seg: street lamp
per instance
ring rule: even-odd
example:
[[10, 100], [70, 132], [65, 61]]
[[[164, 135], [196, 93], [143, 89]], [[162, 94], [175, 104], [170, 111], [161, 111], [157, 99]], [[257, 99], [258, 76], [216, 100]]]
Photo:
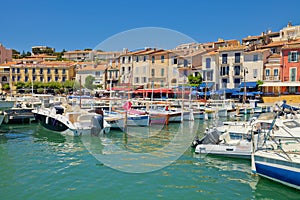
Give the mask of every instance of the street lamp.
[[248, 72], [247, 66], [246, 68], [245, 66], [243, 70], [244, 80], [244, 89], [243, 104], [247, 103], [246, 102], [246, 75]]

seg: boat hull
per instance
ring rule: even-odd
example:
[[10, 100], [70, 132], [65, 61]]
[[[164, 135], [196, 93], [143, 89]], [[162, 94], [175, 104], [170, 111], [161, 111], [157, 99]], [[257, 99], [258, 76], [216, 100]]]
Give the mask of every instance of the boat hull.
[[128, 120], [127, 123], [128, 126], [149, 126], [150, 122], [150, 116], [148, 115], [139, 115], [135, 116], [129, 115], [127, 119]]
[[297, 189], [300, 189], [300, 163], [291, 162], [287, 160], [284, 160], [262, 155], [254, 155], [256, 171], [257, 174], [261, 176], [272, 180]]
[[195, 153], [200, 154], [205, 154], [221, 156], [226, 157], [232, 157], [237, 158], [250, 159], [251, 157], [251, 146], [239, 146], [223, 145], [205, 144], [200, 144], [199, 146], [198, 144], [195, 150]]

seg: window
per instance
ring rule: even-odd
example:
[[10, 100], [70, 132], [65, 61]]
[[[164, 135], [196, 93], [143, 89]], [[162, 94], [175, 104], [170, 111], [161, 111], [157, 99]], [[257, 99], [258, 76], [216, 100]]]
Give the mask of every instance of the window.
[[234, 81], [234, 87], [237, 88], [238, 88], [241, 82], [241, 79], [239, 78], [235, 78]]
[[258, 74], [258, 69], [253, 69], [253, 78], [257, 78]]
[[240, 63], [240, 55], [242, 54], [238, 53], [235, 53], [235, 63]]
[[161, 71], [161, 76], [164, 76], [164, 68], [162, 68]]
[[37, 80], [36, 79], [36, 76], [33, 76], [33, 81]]
[[162, 55], [161, 58], [161, 63], [164, 63], [164, 55]]
[[143, 83], [146, 83], [147, 82], [147, 78], [145, 77], [143, 77]]
[[146, 56], [143, 56], [143, 61], [146, 62]]
[[211, 58], [206, 58], [206, 68], [211, 68]]
[[274, 73], [273, 71], [274, 75], [274, 76], [278, 76], [279, 74], [279, 70], [278, 69], [274, 69]]
[[227, 88], [228, 79], [222, 79], [222, 84], [223, 88]]
[[50, 82], [51, 81], [51, 77], [49, 76], [48, 75], [47, 81]]
[[57, 80], [59, 79], [57, 75], [55, 78], [55, 81], [59, 81]]
[[51, 73], [51, 69], [49, 67], [47, 70], [47, 74], [50, 74]]
[[15, 68], [12, 68], [12, 73], [15, 73]]
[[58, 69], [55, 69], [55, 74], [58, 74]]
[[65, 82], [66, 81], [66, 77], [62, 77], [62, 81]]
[[185, 59], [184, 62], [184, 67], [187, 67], [188, 65], [188, 60]]
[[139, 83], [139, 77], [135, 77], [135, 83]]
[[254, 54], [256, 55], [253, 55], [253, 61], [258, 61], [258, 54]]
[[131, 56], [128, 57], [128, 61], [130, 64], [131, 60]]
[[234, 74], [235, 76], [239, 76], [240, 74], [240, 66], [234, 66]]
[[222, 54], [222, 64], [227, 64], [227, 54]]
[[139, 62], [139, 56], [136, 56], [136, 62]]
[[290, 68], [290, 81], [296, 81], [296, 68]]
[[224, 66], [226, 67], [221, 67], [220, 74], [222, 76], [228, 76], [229, 74], [229, 66]]
[[131, 70], [131, 67], [128, 67], [128, 72], [132, 71]]
[[25, 68], [24, 70], [26, 75], [28, 72], [28, 68]]
[[20, 73], [20, 68], [17, 68], [17, 73]]
[[164, 81], [162, 79], [160, 82], [161, 87], [164, 87]]
[[177, 64], [178, 62], [176, 57], [173, 57], [173, 64]]
[[152, 56], [152, 63], [155, 63], [155, 58], [156, 57]]
[[151, 76], [155, 76], [155, 69], [151, 69]]
[[207, 71], [207, 79], [205, 80], [209, 81], [213, 81], [213, 71]]
[[288, 62], [298, 62], [298, 59], [299, 55], [297, 51], [292, 51], [288, 53]]
[[122, 67], [122, 74], [126, 73], [125, 72], [125, 67]]
[[14, 83], [15, 79], [15, 76], [12, 76], [12, 80]]
[[266, 69], [265, 73], [266, 71], [266, 75], [267, 77], [270, 76], [270, 69]]
[[20, 81], [20, 76], [17, 76], [17, 81]]
[[122, 57], [122, 62], [124, 65], [125, 61], [125, 57]]
[[35, 74], [36, 73], [36, 69], [34, 67], [32, 70], [32, 74]]
[[62, 69], [62, 74], [66, 74], [66, 69]]
[[40, 74], [43, 74], [43, 69], [40, 69]]
[[5, 76], [2, 77], [2, 82], [7, 82], [7, 77]]
[[118, 78], [118, 71], [115, 71], [115, 78]]
[[109, 71], [109, 78], [112, 78], [112, 71]]
[[41, 75], [40, 80], [42, 83], [44, 79]]
[[28, 80], [28, 76], [25, 76], [25, 82], [29, 81]]

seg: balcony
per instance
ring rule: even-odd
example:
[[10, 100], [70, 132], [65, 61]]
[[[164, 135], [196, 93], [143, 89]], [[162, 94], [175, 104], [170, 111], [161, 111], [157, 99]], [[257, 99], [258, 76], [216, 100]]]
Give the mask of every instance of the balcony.
[[[280, 81], [280, 76], [279, 75], [277, 76], [265, 76], [264, 79], [266, 81]], [[285, 78], [286, 78], [286, 77], [285, 76]]]

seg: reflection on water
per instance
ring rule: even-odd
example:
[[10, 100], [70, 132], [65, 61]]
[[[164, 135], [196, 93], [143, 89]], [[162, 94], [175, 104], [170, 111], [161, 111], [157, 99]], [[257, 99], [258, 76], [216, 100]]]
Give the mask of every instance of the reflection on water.
[[[198, 155], [193, 153], [189, 147], [191, 140], [186, 151], [176, 159], [173, 155], [176, 145], [181, 145], [182, 139], [196, 135], [202, 135], [205, 127], [214, 125], [215, 121], [204, 121], [193, 126], [192, 133], [188, 135], [189, 123], [179, 124], [172, 124], [162, 130], [154, 127], [148, 128], [138, 128], [130, 130], [136, 135], [113, 130], [110, 134], [97, 137], [90, 136], [82, 138], [65, 136], [46, 130], [35, 124], [24, 126], [19, 125], [9, 126], [1, 126], [0, 137], [0, 189], [1, 199], [57, 199], [58, 195], [62, 199], [93, 199], [100, 197], [107, 199], [133, 199], [140, 197], [147, 199], [157, 199], [157, 197], [165, 199], [276, 199], [283, 197], [290, 199], [299, 199], [300, 192], [269, 180], [251, 175], [250, 161], [246, 160]], [[171, 157], [176, 160], [164, 168], [150, 173], [132, 174], [121, 172], [125, 167], [138, 171], [142, 167], [149, 169], [159, 166], [165, 160], [157, 160], [157, 163], [146, 160], [146, 154], [156, 152], [162, 147], [167, 146], [172, 143], [173, 145], [163, 153], [156, 155], [156, 158]], [[111, 156], [119, 151], [127, 151], [134, 155], [143, 153], [144, 157], [130, 156], [110, 157], [122, 160], [127, 160], [126, 165], [120, 166], [120, 171], [111, 169], [91, 155], [90, 151], [97, 155]], [[135, 158], [144, 161], [135, 166], [132, 162]], [[116, 160], [111, 161], [115, 164], [125, 164]], [[181, 133], [176, 136], [176, 130]], [[119, 188], [114, 191], [110, 188]]]

